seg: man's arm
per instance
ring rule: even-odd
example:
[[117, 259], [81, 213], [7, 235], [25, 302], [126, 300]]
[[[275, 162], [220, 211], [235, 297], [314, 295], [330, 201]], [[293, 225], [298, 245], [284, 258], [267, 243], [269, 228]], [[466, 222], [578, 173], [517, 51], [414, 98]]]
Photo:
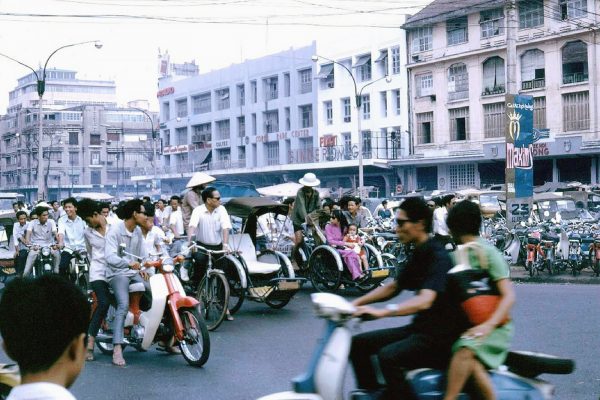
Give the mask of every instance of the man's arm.
[[18, 230], [19, 222], [15, 222], [13, 226], [13, 236], [12, 238], [14, 246], [16, 252], [18, 252], [19, 240], [20, 239], [22, 235], [17, 234]]
[[119, 247], [119, 230], [111, 228], [106, 236], [105, 253], [106, 262], [110, 267], [123, 269], [127, 269], [130, 267], [130, 263], [125, 259], [118, 255]]
[[399, 293], [399, 289], [397, 281], [393, 281], [370, 292], [354, 300], [352, 303], [355, 306], [361, 306], [374, 303], [379, 302], [385, 301], [393, 297]]
[[30, 243], [31, 238], [32, 234], [32, 230], [29, 229], [29, 226], [28, 229], [26, 231], [23, 242], [24, 244], [29, 245]]

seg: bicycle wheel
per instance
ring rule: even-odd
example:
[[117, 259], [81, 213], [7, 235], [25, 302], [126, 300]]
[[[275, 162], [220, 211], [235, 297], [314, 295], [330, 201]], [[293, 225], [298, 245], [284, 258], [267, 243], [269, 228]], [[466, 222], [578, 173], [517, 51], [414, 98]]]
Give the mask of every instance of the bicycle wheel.
[[226, 316], [229, 298], [229, 287], [226, 279], [221, 273], [212, 273], [202, 279], [198, 287], [197, 297], [201, 305], [201, 311], [209, 331], [215, 330], [223, 321]]

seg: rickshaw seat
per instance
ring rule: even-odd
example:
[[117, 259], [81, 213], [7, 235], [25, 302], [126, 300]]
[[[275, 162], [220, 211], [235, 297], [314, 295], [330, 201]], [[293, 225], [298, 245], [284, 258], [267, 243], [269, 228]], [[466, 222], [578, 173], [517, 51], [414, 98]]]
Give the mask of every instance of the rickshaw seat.
[[278, 271], [281, 267], [279, 263], [267, 263], [259, 261], [257, 259], [255, 246], [249, 234], [245, 233], [241, 234], [234, 234], [229, 236], [229, 245], [232, 250], [239, 251], [241, 256], [246, 264], [249, 274], [270, 274]]

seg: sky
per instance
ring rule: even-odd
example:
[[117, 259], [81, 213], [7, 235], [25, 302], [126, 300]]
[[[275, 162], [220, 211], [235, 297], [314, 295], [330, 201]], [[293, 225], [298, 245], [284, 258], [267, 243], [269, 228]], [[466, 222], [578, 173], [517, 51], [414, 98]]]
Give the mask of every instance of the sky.
[[[324, 56], [400, 36], [399, 27], [407, 14], [415, 14], [429, 0], [329, 0], [0, 0], [0, 52], [34, 68], [42, 65], [53, 51], [63, 45], [91, 40], [100, 40], [103, 46], [99, 51], [91, 43], [60, 50], [49, 61], [48, 68], [77, 69], [79, 79], [109, 79], [117, 81], [117, 102], [123, 106], [130, 100], [145, 99], [150, 101], [151, 110], [158, 110], [156, 98], [158, 50], [168, 50], [173, 63], [195, 60], [202, 73], [294, 47], [306, 46], [316, 39], [319, 52]], [[0, 114], [5, 114], [8, 103], [8, 92], [16, 86], [17, 79], [31, 71], [15, 62], [0, 56]]]

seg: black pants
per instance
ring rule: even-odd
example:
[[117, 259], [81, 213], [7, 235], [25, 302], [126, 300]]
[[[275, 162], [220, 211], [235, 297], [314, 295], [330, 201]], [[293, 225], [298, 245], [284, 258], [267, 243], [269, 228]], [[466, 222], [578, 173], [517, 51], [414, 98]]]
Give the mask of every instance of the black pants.
[[404, 373], [408, 370], [419, 368], [446, 368], [451, 355], [451, 341], [440, 340], [431, 336], [415, 332], [410, 325], [404, 327], [385, 329], [362, 333], [353, 337], [350, 355], [357, 383], [359, 389], [375, 390], [381, 387], [377, 380], [376, 371], [374, 367], [372, 357], [376, 356], [387, 384], [386, 389], [386, 399], [408, 399], [414, 397], [404, 378]]
[[62, 251], [60, 256], [59, 271], [60, 275], [68, 277], [70, 267], [70, 263], [71, 259], [73, 256], [72, 254], [66, 251]]
[[23, 250], [19, 250], [18, 254], [15, 258], [15, 267], [17, 275], [18, 276], [22, 276], [24, 271], [25, 265], [27, 258], [28, 254], [28, 250], [26, 249], [21, 249]]
[[96, 337], [97, 334], [103, 319], [105, 318], [109, 308], [112, 297], [109, 290], [109, 284], [105, 281], [98, 280], [90, 282], [91, 287], [95, 294], [97, 303], [91, 318], [88, 330], [89, 336]]
[[[203, 251], [197, 248], [194, 254], [194, 266], [192, 274], [190, 274], [190, 279], [195, 282], [199, 282], [206, 273], [207, 269], [208, 261], [208, 255]], [[223, 244], [214, 245], [204, 244], [200, 242], [196, 242], [201, 246], [210, 250], [223, 250]], [[219, 256], [213, 258], [213, 267], [216, 267], [215, 258], [220, 258], [220, 254]]]

